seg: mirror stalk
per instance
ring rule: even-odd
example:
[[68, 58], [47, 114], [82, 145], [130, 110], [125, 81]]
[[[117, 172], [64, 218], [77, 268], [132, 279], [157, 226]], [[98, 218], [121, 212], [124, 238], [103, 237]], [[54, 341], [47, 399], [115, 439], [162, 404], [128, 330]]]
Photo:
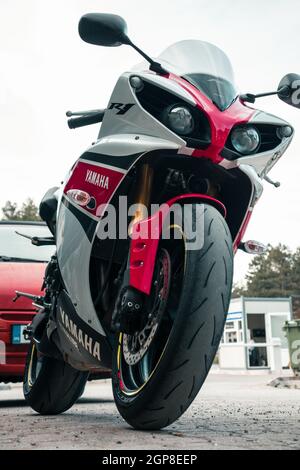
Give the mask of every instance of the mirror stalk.
[[164, 69], [161, 65], [161, 64], [155, 61], [149, 56], [145, 53], [137, 46], [127, 37], [125, 38], [127, 39], [125, 44], [129, 45], [139, 53], [146, 61], [150, 63], [150, 70], [155, 72], [159, 74], [165, 75], [169, 73], [169, 72]]
[[290, 92], [290, 88], [288, 86], [284, 86], [278, 90], [274, 92], [269, 92], [257, 94], [256, 95], [248, 93], [240, 95], [240, 99], [244, 102], [255, 103], [255, 100], [258, 98], [275, 95], [284, 96], [289, 96]]

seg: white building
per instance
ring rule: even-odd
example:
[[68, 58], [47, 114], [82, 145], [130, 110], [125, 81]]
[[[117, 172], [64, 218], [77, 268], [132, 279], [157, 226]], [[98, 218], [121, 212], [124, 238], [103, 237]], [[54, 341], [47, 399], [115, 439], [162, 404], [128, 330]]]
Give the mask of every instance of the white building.
[[283, 327], [286, 320], [290, 320], [292, 316], [292, 307], [290, 298], [252, 298], [243, 297], [236, 299], [232, 299], [230, 305], [223, 336], [219, 352], [219, 365], [221, 369], [252, 370], [279, 371], [284, 367], [288, 367], [289, 361], [289, 356], [287, 340], [283, 331]]

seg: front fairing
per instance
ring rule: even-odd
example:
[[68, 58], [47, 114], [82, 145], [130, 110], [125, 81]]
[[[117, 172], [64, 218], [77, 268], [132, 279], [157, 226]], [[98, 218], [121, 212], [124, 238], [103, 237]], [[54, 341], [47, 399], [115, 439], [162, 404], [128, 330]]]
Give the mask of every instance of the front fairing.
[[[169, 74], [164, 77], [160, 77], [160, 81], [169, 82], [170, 85], [176, 83], [192, 97], [197, 108], [201, 109], [209, 121], [211, 132], [211, 143], [205, 149], [195, 146], [192, 156], [208, 158], [217, 163], [228, 160], [228, 167], [237, 166], [241, 164], [249, 164], [256, 170], [258, 175], [262, 177], [267, 174], [287, 148], [293, 136], [280, 140], [275, 137], [279, 128], [289, 124], [282, 120], [266, 113], [261, 112], [246, 105], [239, 98], [231, 64], [225, 53], [217, 47], [207, 42], [195, 40], [186, 40], [174, 44], [169, 47], [158, 56], [157, 60]], [[261, 145], [253, 155], [230, 155], [230, 134], [233, 127], [247, 125], [256, 127], [261, 135]], [[145, 63], [134, 68], [145, 80], [150, 74]], [[271, 138], [274, 144], [269, 145], [269, 134], [270, 126], [274, 126]]]

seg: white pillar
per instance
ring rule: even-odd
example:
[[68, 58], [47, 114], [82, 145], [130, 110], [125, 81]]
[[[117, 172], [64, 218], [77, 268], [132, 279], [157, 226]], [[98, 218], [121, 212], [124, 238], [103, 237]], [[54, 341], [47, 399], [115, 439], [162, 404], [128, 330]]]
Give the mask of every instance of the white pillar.
[[272, 372], [281, 373], [282, 369], [281, 345], [281, 341], [280, 338], [273, 338], [271, 339], [270, 352], [270, 367]]

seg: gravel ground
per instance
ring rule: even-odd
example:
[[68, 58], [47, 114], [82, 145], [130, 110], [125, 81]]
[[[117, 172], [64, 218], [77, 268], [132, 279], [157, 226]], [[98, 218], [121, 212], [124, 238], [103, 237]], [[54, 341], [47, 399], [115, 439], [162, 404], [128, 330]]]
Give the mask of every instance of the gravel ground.
[[300, 390], [278, 389], [266, 385], [271, 380], [271, 376], [245, 376], [210, 374], [200, 393], [190, 408], [179, 421], [160, 432], [139, 432], [132, 429], [119, 417], [112, 398], [110, 381], [89, 383], [83, 396], [72, 409], [60, 416], [40, 417], [24, 404], [21, 386], [12, 386], [10, 390], [0, 388], [0, 449], [159, 449], [300, 449]]

